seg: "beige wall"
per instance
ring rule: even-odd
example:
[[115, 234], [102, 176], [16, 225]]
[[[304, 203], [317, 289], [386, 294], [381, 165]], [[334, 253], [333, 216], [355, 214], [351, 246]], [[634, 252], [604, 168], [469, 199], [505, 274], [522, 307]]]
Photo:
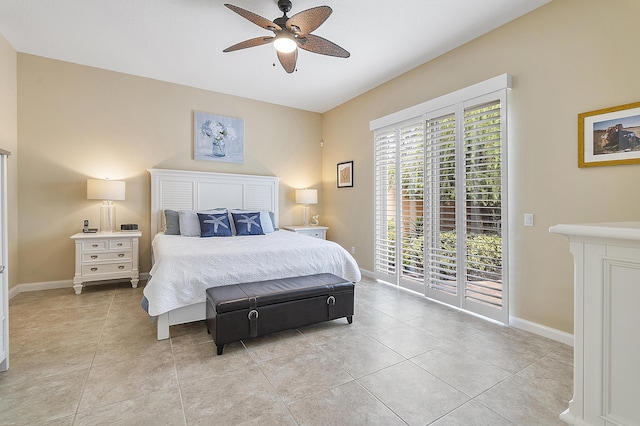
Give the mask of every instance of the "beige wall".
[[[141, 271], [148, 272], [150, 267], [150, 180], [147, 168], [162, 168], [281, 176], [280, 225], [299, 223], [302, 219], [302, 208], [293, 203], [293, 188], [319, 187], [321, 179], [321, 115], [303, 111], [192, 88], [18, 53], [18, 125], [21, 155], [19, 161], [19, 226], [20, 236], [18, 278], [21, 284], [73, 279], [74, 247], [69, 237], [80, 230], [85, 218], [96, 227], [99, 222], [99, 202], [86, 199], [86, 178], [106, 178], [126, 180], [126, 200], [117, 202], [117, 223], [138, 223], [143, 234], [141, 242]], [[243, 165], [192, 160], [192, 115], [195, 110], [243, 118], [245, 129], [245, 158]]]
[[17, 118], [17, 53], [4, 37], [0, 34], [0, 148], [11, 152], [8, 161], [8, 241], [8, 251], [9, 263], [7, 271], [9, 279], [9, 289], [18, 283], [18, 203], [17, 199], [18, 187], [18, 158], [17, 141], [18, 137]]
[[[324, 223], [331, 227], [331, 237], [346, 247], [356, 246], [356, 257], [361, 267], [373, 271], [373, 136], [369, 129], [369, 121], [506, 72], [513, 76], [513, 90], [509, 93], [510, 160], [511, 280], [510, 315], [571, 333], [573, 329], [572, 258], [565, 238], [547, 233], [549, 226], [559, 223], [640, 220], [640, 199], [637, 182], [640, 178], [640, 165], [631, 165], [582, 169], [577, 168], [577, 113], [640, 101], [640, 60], [637, 43], [640, 38], [640, 2], [633, 0], [556, 0], [529, 14], [366, 93], [328, 112], [323, 115], [323, 153]], [[347, 160], [355, 160], [355, 188], [335, 189], [335, 164]], [[524, 212], [535, 214], [535, 227], [523, 227]]]

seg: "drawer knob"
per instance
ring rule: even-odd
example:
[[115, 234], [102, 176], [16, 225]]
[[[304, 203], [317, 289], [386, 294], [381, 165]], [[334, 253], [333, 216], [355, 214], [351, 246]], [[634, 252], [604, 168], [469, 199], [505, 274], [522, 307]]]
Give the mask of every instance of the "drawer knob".
[[125, 256], [125, 254], [121, 253], [119, 253], [118, 256], [119, 257], [121, 258]]
[[119, 265], [118, 267], [119, 269], [123, 269], [126, 267], [122, 265]]
[[98, 246], [98, 244], [92, 244], [93, 249], [94, 248], [97, 248]]
[[92, 254], [91, 259], [96, 259], [99, 257], [97, 255], [93, 255]]
[[123, 245], [123, 243], [117, 243], [117, 247], [118, 245], [119, 247]]
[[93, 272], [97, 271], [99, 269], [96, 267], [92, 267], [91, 270]]

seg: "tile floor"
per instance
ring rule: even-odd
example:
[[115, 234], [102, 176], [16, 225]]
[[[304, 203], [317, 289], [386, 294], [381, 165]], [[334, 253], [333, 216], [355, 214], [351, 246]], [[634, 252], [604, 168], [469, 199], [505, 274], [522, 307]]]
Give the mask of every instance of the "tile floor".
[[215, 348], [203, 322], [171, 327], [172, 339], [157, 342], [154, 326], [139, 306], [142, 289], [132, 289], [126, 283], [88, 287], [77, 297], [71, 288], [18, 294], [10, 302], [10, 370], [0, 374], [0, 424], [92, 425], [97, 424], [141, 425], [405, 425], [562, 425], [557, 415], [566, 409], [572, 390], [572, 348], [527, 332], [491, 323], [446, 307], [393, 287], [366, 279], [356, 286], [356, 313], [352, 326], [342, 319], [226, 346], [224, 356], [215, 356]]

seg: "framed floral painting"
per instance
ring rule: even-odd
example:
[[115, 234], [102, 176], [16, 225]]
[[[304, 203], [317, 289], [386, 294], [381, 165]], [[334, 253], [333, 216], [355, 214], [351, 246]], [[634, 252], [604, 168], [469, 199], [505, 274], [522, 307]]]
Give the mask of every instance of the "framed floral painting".
[[216, 161], [242, 164], [244, 159], [244, 127], [243, 120], [239, 118], [227, 117], [205, 112], [194, 111], [194, 160]]

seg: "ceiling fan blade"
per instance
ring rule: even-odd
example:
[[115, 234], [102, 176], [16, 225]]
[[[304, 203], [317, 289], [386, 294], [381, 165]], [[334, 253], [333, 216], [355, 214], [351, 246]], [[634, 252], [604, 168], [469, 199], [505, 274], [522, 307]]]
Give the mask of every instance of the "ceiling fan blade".
[[256, 37], [258, 38], [249, 39], [231, 46], [223, 50], [225, 53], [239, 50], [258, 46], [270, 43], [276, 38], [274, 37]]
[[295, 71], [296, 61], [297, 63], [298, 50], [296, 49], [289, 53], [283, 53], [277, 50], [277, 55], [280, 62], [283, 67], [287, 73], [292, 73]]
[[306, 37], [298, 39], [298, 46], [303, 49], [311, 52], [331, 56], [346, 58], [350, 57], [350, 53], [341, 47], [334, 43], [321, 37], [309, 34]]
[[318, 6], [298, 13], [289, 18], [286, 24], [287, 28], [296, 34], [306, 35], [318, 28], [332, 13], [332, 9], [328, 6]]
[[235, 12], [246, 19], [263, 28], [270, 31], [279, 31], [283, 29], [280, 26], [271, 21], [245, 9], [229, 4], [225, 4], [226, 7]]

